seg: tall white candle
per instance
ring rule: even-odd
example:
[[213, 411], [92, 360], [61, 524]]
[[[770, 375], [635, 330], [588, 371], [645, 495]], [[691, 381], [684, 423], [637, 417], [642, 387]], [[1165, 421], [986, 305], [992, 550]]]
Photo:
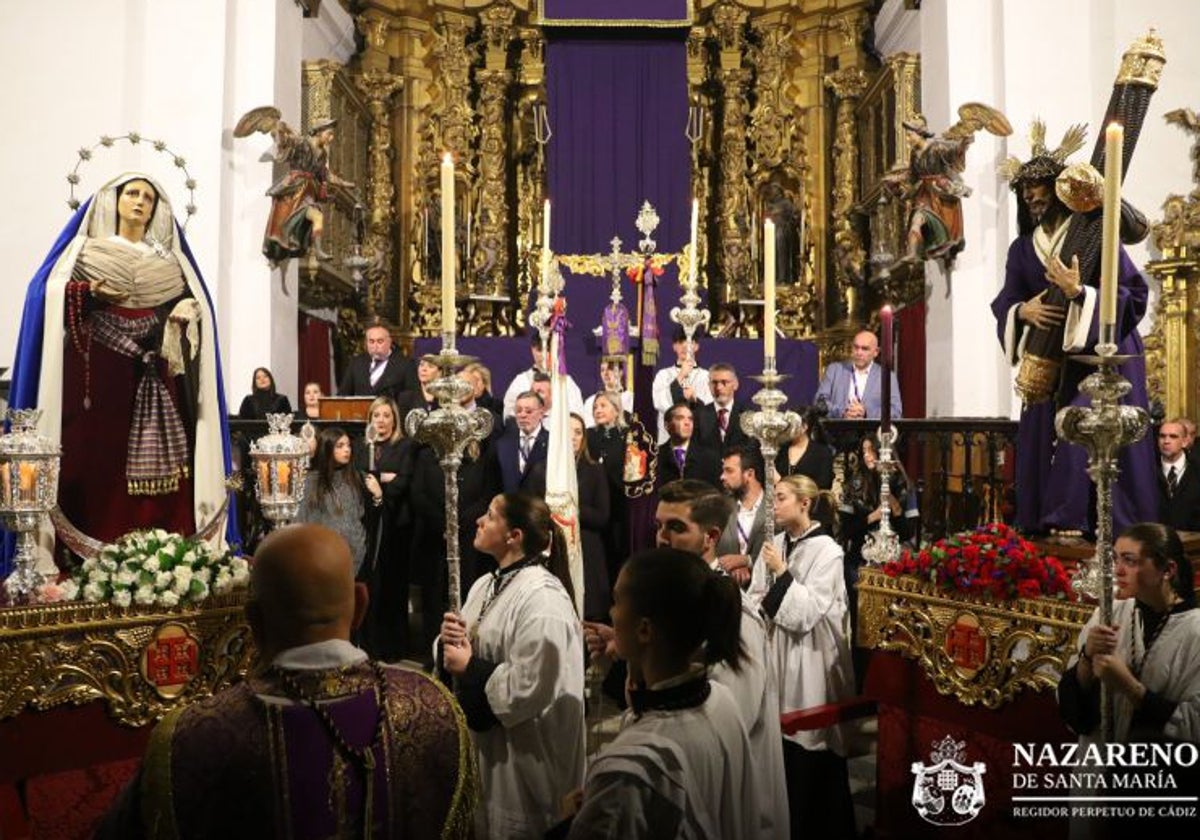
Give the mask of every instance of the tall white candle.
[[764, 356], [774, 359], [776, 353], [775, 310], [776, 306], [775, 241], [775, 223], [768, 218], [764, 223], [763, 261], [764, 267]]
[[452, 155], [447, 151], [443, 157], [441, 167], [441, 215], [442, 255], [442, 333], [456, 333], [455, 305], [456, 301], [455, 276], [456, 259], [455, 236], [455, 192], [454, 165]]
[[551, 208], [549, 199], [545, 199], [543, 206], [541, 280], [543, 284], [548, 282], [552, 252], [550, 245], [551, 219]]
[[698, 200], [694, 198], [692, 203], [690, 223], [690, 258], [688, 282], [693, 286], [697, 283], [698, 271]]
[[1116, 324], [1117, 283], [1117, 272], [1119, 261], [1120, 198], [1122, 169], [1123, 127], [1114, 122], [1107, 125], [1104, 182], [1103, 227], [1101, 266], [1100, 305], [1100, 323], [1106, 325]]

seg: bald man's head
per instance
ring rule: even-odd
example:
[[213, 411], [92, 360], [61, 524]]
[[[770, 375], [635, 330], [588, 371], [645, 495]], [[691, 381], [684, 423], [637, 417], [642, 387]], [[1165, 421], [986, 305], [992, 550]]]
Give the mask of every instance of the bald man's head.
[[354, 580], [353, 562], [348, 545], [343, 537], [330, 529], [316, 525], [294, 525], [273, 532], [260, 544], [253, 563], [251, 577], [251, 598], [247, 606], [247, 614], [263, 661], [268, 662], [288, 648], [334, 639], [348, 640], [352, 628], [360, 622], [366, 606], [366, 589]]
[[878, 339], [873, 332], [863, 330], [855, 335], [852, 344], [852, 351], [851, 355], [854, 366], [860, 370], [866, 370], [875, 359], [879, 351]]

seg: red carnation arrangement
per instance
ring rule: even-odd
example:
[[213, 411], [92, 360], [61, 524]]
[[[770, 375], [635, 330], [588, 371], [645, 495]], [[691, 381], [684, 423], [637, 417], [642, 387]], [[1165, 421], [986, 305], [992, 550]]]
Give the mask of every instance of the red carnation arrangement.
[[1061, 600], [1075, 600], [1067, 573], [1060, 559], [1043, 553], [1014, 529], [1002, 523], [992, 523], [941, 540], [919, 551], [905, 549], [899, 559], [884, 564], [883, 572], [889, 576], [909, 575], [928, 581], [942, 591], [1009, 602], [1018, 598], [1053, 598]]

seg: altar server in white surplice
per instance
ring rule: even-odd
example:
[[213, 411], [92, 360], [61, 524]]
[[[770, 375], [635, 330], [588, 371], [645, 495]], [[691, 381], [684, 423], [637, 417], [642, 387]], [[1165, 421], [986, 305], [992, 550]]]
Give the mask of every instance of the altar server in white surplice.
[[[1111, 625], [1102, 624], [1097, 608], [1080, 633], [1076, 655], [1063, 673], [1057, 690], [1062, 719], [1079, 735], [1080, 756], [1089, 746], [1104, 745], [1099, 723], [1101, 683], [1109, 686], [1112, 702], [1115, 745], [1163, 746], [1176, 751], [1184, 744], [1200, 745], [1200, 610], [1196, 606], [1193, 569], [1177, 531], [1159, 523], [1140, 523], [1127, 528], [1113, 545], [1116, 588]], [[1071, 821], [1070, 838], [1140, 837], [1146, 833], [1145, 819], [1084, 818], [1076, 814]], [[1157, 764], [1172, 778], [1170, 796], [1186, 797], [1200, 794], [1200, 768], [1175, 763]], [[1185, 809], [1172, 809], [1171, 817], [1159, 810], [1154, 821], [1155, 837], [1194, 835], [1196, 818]], [[1112, 794], [1098, 774], [1081, 774], [1070, 795], [1100, 797]]]
[[[789, 820], [783, 764], [777, 675], [764, 620], [755, 601], [741, 590], [740, 628], [743, 657], [736, 669], [721, 661], [709, 668], [709, 678], [729, 689], [745, 725], [756, 764], [758, 783], [755, 790], [761, 825], [759, 838], [787, 837]], [[695, 552], [715, 574], [726, 575], [717, 560], [716, 546], [730, 517], [734, 502], [705, 482], [684, 479], [665, 485], [660, 491], [656, 517], [658, 545]]]
[[570, 838], [748, 838], [760, 836], [760, 823], [755, 809], [755, 762], [740, 715], [727, 688], [706, 678], [704, 662], [695, 662], [696, 650], [703, 649], [705, 662], [739, 665], [740, 596], [735, 582], [705, 569], [690, 552], [660, 547], [634, 556], [622, 568], [615, 587], [612, 611], [617, 651], [629, 664], [629, 706], [621, 731], [593, 762], [588, 773], [581, 809], [570, 828]]
[[[809, 515], [817, 497], [824, 494], [808, 476], [792, 475], [775, 484], [776, 521], [780, 531], [771, 545], [765, 545], [752, 571], [750, 591], [773, 627], [771, 637], [779, 686], [780, 709], [783, 713], [848, 700], [856, 694], [850, 647], [850, 625], [841, 546]], [[784, 736], [783, 750], [793, 836], [831, 838], [854, 837], [854, 815], [848, 780], [844, 732], [838, 725]]]
[[469, 592], [460, 617], [446, 612], [440, 637], [441, 657], [445, 670], [457, 678], [456, 694], [466, 715], [478, 756], [481, 784], [480, 801], [476, 816], [477, 838], [539, 838], [559, 819], [564, 798], [582, 785], [585, 759], [584, 726], [584, 655], [580, 623], [573, 604], [564, 539], [543, 500], [521, 493], [498, 495], [479, 521], [474, 548], [496, 558], [498, 570], [477, 580]]

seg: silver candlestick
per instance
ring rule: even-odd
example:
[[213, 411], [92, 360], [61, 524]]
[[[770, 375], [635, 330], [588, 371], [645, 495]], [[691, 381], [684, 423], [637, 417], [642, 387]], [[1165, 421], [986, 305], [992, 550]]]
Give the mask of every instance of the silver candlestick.
[[801, 427], [801, 417], [795, 412], [782, 410], [782, 406], [787, 402], [787, 396], [777, 387], [787, 376], [776, 371], [776, 358], [769, 356], [764, 359], [764, 369], [762, 375], [752, 377], [763, 385], [751, 400], [760, 407], [759, 411], [744, 413], [741, 419], [742, 430], [759, 443], [764, 463], [764, 545], [773, 543], [775, 532], [775, 507], [774, 490], [775, 478], [774, 461], [780, 446], [785, 445], [795, 437]]
[[491, 412], [483, 408], [467, 409], [461, 404], [473, 394], [473, 386], [456, 375], [458, 370], [474, 361], [475, 357], [460, 355], [456, 349], [455, 333], [443, 333], [441, 353], [424, 357], [439, 368], [441, 375], [429, 384], [428, 390], [436, 396], [439, 407], [431, 411], [416, 408], [405, 417], [405, 428], [410, 437], [430, 446], [438, 456], [443, 470], [446, 512], [445, 531], [449, 610], [460, 613], [461, 565], [458, 522], [459, 496], [457, 477], [464, 449], [471, 441], [482, 441], [492, 432], [493, 420]]
[[877, 468], [880, 474], [880, 493], [881, 515], [878, 531], [867, 535], [862, 551], [863, 559], [874, 565], [881, 565], [899, 559], [901, 553], [899, 536], [891, 526], [891, 496], [890, 477], [895, 468], [893, 445], [897, 435], [895, 428], [888, 424], [886, 429], [881, 425], [878, 435], [880, 444]]
[[[1080, 383], [1079, 391], [1091, 397], [1091, 406], [1067, 406], [1056, 415], [1056, 431], [1060, 438], [1085, 448], [1088, 453], [1088, 473], [1097, 487], [1096, 556], [1082, 563], [1072, 582], [1074, 591], [1094, 597], [1099, 603], [1100, 621], [1104, 626], [1112, 623], [1113, 597], [1113, 509], [1112, 484], [1118, 477], [1117, 455], [1120, 449], [1138, 441], [1144, 436], [1149, 423], [1149, 415], [1143, 408], [1118, 403], [1133, 387], [1117, 370], [1118, 365], [1134, 356], [1117, 354], [1113, 326], [1103, 325], [1101, 341], [1096, 347], [1097, 355], [1075, 355], [1072, 359], [1099, 368]], [[1114, 734], [1110, 694], [1106, 685], [1101, 682], [1101, 732], [1105, 743], [1111, 742]]]

